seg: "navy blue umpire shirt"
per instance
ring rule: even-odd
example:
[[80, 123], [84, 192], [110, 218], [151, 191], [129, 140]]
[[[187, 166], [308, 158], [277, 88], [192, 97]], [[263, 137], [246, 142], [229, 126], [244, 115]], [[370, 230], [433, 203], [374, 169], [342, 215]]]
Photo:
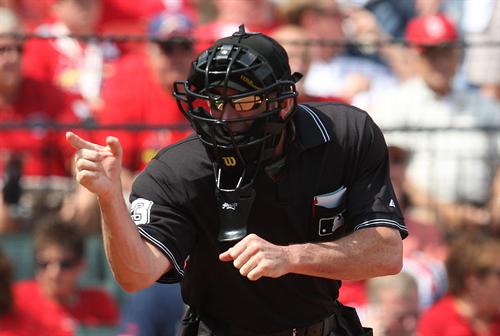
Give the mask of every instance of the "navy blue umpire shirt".
[[[174, 268], [157, 281], [165, 283], [181, 282], [184, 301], [204, 315], [256, 333], [277, 331], [310, 325], [332, 314], [341, 282], [334, 280], [296, 274], [288, 274], [276, 279], [263, 277], [257, 281], [251, 281], [241, 275], [231, 262], [221, 262], [217, 256], [229, 247], [217, 240], [219, 221], [212, 165], [204, 147], [197, 136], [192, 136], [160, 151], [135, 181], [131, 196], [131, 215], [143, 237], [153, 244], [171, 260]], [[274, 244], [281, 245], [331, 241], [363, 228], [382, 226], [398, 229], [403, 239], [408, 233], [389, 178], [387, 146], [380, 130], [365, 111], [344, 104], [323, 102], [298, 105], [298, 109], [293, 118], [296, 134], [290, 146], [285, 163], [279, 174], [280, 178], [273, 180], [264, 170], [258, 175], [254, 184], [257, 195], [249, 218], [248, 231]]]

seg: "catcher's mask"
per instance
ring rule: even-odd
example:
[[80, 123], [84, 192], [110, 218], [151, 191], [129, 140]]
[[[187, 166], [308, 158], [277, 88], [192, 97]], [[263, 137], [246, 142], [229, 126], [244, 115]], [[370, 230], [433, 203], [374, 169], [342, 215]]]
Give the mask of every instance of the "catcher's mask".
[[[174, 95], [181, 110], [192, 125], [205, 147], [213, 163], [217, 194], [222, 203], [221, 208], [232, 209], [232, 204], [238, 204], [243, 212], [238, 217], [246, 217], [243, 203], [252, 201], [255, 194], [252, 187], [256, 174], [263, 165], [272, 161], [276, 147], [282, 137], [282, 133], [296, 109], [297, 94], [294, 83], [303, 76], [298, 73], [291, 74], [286, 51], [273, 39], [260, 33], [246, 33], [243, 25], [232, 36], [220, 39], [211, 47], [201, 53], [193, 63], [188, 79], [184, 81], [176, 81], [174, 85]], [[286, 100], [291, 100], [290, 112], [284, 116], [279, 116]], [[234, 117], [228, 118], [224, 111], [227, 107], [235, 110]]]

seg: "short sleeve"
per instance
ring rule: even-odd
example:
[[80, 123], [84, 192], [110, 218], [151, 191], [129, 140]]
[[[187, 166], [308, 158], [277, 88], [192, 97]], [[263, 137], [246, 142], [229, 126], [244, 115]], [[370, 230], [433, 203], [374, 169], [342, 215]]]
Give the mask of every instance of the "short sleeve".
[[348, 186], [346, 220], [350, 223], [353, 231], [368, 227], [385, 226], [397, 229], [404, 239], [408, 234], [398, 202], [394, 193], [389, 173], [388, 152], [384, 137], [378, 126], [377, 126], [367, 114], [363, 124], [359, 126], [359, 137], [354, 149], [355, 153], [352, 157], [348, 174]]
[[157, 160], [153, 160], [134, 182], [130, 198], [131, 206], [131, 217], [137, 226], [141, 236], [155, 246], [171, 261], [173, 266], [172, 270], [161, 277], [158, 281], [164, 283], [172, 283], [180, 281], [184, 274], [184, 266], [195, 240], [195, 228], [183, 204], [185, 197], [182, 191], [181, 183], [176, 181], [176, 174], [163, 163]]

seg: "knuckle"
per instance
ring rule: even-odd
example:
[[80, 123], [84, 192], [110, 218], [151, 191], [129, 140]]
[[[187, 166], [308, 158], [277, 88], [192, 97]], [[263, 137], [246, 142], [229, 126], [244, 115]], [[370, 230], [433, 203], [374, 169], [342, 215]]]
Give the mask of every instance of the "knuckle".
[[251, 241], [248, 245], [248, 249], [255, 252], [256, 251], [260, 249], [260, 244], [261, 246], [260, 242], [256, 241]]

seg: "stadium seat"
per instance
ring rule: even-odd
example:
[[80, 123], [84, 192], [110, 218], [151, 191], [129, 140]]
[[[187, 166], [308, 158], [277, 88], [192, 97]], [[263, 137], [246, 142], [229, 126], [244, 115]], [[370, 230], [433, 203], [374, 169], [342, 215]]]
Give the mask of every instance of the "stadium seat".
[[0, 247], [11, 261], [14, 267], [14, 280], [21, 280], [33, 278], [35, 269], [34, 267], [33, 252], [32, 236], [30, 232], [20, 232], [16, 233], [0, 234]]

